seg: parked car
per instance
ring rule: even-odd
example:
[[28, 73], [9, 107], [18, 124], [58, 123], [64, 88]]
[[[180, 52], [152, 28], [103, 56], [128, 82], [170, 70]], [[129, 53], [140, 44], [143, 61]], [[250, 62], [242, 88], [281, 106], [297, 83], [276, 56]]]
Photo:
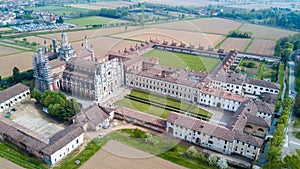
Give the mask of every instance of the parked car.
[[98, 138], [102, 138], [107, 135], [106, 134], [106, 133], [100, 133], [98, 137]]
[[109, 128], [110, 127], [110, 123], [105, 123], [102, 128], [105, 129]]
[[12, 108], [11, 111], [17, 111], [17, 109], [16, 108]]

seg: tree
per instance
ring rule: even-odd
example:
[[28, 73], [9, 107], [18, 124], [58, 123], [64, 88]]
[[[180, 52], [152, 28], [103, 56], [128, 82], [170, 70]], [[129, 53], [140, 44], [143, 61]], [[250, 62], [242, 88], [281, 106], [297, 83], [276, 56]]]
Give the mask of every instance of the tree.
[[18, 68], [16, 67], [14, 67], [12, 71], [13, 71], [13, 78], [15, 83], [17, 83], [21, 82], [20, 76], [20, 72]]
[[63, 17], [61, 15], [56, 22], [57, 23], [64, 23]]
[[38, 102], [38, 104], [41, 98], [41, 94], [39, 90], [34, 89], [31, 93], [31, 98], [37, 99], [35, 100]]
[[217, 165], [217, 157], [215, 155], [211, 154], [210, 154], [208, 158], [208, 161], [210, 165]]
[[217, 163], [217, 165], [220, 169], [224, 169], [228, 168], [227, 160], [223, 158], [220, 158]]
[[288, 61], [292, 53], [292, 49], [290, 48], [286, 48], [282, 50], [284, 51], [281, 52], [281, 58], [285, 64], [287, 61]]
[[194, 146], [190, 146], [187, 150], [187, 156], [188, 156], [192, 158], [196, 158], [198, 155], [198, 151]]
[[150, 133], [146, 133], [144, 137], [145, 137], [145, 142], [148, 143], [152, 143], [152, 139], [153, 137]]
[[289, 169], [293, 169], [300, 168], [300, 158], [298, 154], [293, 154], [295, 155], [290, 155], [286, 156], [283, 160], [283, 167]]

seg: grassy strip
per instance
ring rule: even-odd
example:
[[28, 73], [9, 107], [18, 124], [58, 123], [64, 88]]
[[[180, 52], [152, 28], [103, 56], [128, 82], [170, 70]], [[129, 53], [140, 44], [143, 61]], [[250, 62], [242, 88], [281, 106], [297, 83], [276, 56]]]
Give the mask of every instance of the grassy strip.
[[[72, 153], [55, 168], [60, 169], [70, 168], [74, 169], [78, 168], [82, 165], [91, 157], [103, 146], [110, 140], [114, 140], [120, 142], [124, 144], [157, 156], [177, 164], [190, 168], [214, 168], [209, 166], [208, 162], [204, 160], [194, 159], [189, 157], [185, 154], [188, 147], [180, 145], [176, 145], [176, 142], [171, 140], [167, 140], [164, 138], [153, 136], [151, 140], [152, 143], [146, 143], [144, 139], [140, 138], [136, 138], [130, 137], [125, 136], [116, 131], [109, 134], [101, 139], [95, 139], [88, 143], [85, 149], [79, 153], [78, 152]], [[127, 129], [121, 131], [127, 133], [131, 135], [134, 133]], [[76, 160], [80, 160], [81, 162], [78, 166], [73, 162]], [[176, 148], [171, 148], [174, 147]]]
[[49, 168], [49, 166], [44, 163], [40, 160], [32, 157], [29, 157], [27, 154], [17, 147], [9, 143], [3, 142], [4, 143], [0, 143], [0, 157], [4, 158], [17, 164], [25, 168], [31, 169], [35, 169], [39, 168], [40, 169]]
[[216, 49], [220, 48], [223, 43], [229, 38], [227, 37], [224, 38], [224, 39], [217, 44], [214, 48]]
[[250, 42], [248, 43], [244, 50], [244, 52], [247, 52], [249, 48], [252, 44], [254, 40], [254, 38], [251, 38]]
[[163, 118], [167, 118], [170, 112], [170, 111], [164, 109], [153, 105], [150, 105], [146, 103], [144, 103], [137, 101], [126, 98], [123, 99], [118, 101], [113, 104], [117, 105], [122, 106], [127, 108], [143, 112], [149, 114], [150, 114], [157, 117]]
[[194, 105], [188, 104], [175, 99], [163, 97], [158, 95], [151, 94], [138, 90], [132, 90], [130, 94], [130, 96], [132, 96], [150, 101], [151, 102], [162, 104], [177, 109], [190, 112], [197, 114], [199, 114], [209, 118], [213, 115], [211, 113], [198, 107]]
[[243, 25], [244, 27], [244, 22], [242, 22], [240, 26], [236, 29], [234, 30], [238, 31]]
[[280, 85], [280, 90], [278, 95], [278, 97], [279, 95], [278, 100], [276, 104], [276, 108], [275, 111], [278, 112], [280, 108], [282, 100], [281, 96], [282, 96], [283, 89], [284, 85], [284, 63], [282, 62], [280, 62], [279, 70], [277, 71], [279, 71], [278, 74], [279, 78], [278, 76], [278, 82]]
[[118, 39], [130, 41], [137, 42], [143, 42], [145, 41], [133, 39], [128, 38], [124, 38], [110, 35], [105, 35], [102, 37], [108, 37]]

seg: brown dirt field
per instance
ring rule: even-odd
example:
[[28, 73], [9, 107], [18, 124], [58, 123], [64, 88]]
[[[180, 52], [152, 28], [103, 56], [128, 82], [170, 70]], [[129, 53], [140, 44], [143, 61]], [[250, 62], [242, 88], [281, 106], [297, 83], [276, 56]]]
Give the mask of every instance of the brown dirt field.
[[2, 158], [0, 158], [0, 168], [5, 169], [24, 169], [24, 168], [12, 162]]
[[[33, 42], [40, 43], [38, 44], [43, 45], [44, 44], [44, 40], [46, 40], [46, 42], [48, 45], [52, 44], [52, 40], [50, 39], [37, 37], [35, 36], [27, 36], [29, 37], [24, 37], [26, 38], [28, 42], [32, 43]], [[17, 38], [16, 40], [22, 41], [24, 39], [22, 38]]]
[[267, 40], [255, 39], [251, 45], [248, 49], [247, 53], [248, 52], [260, 54], [271, 55], [275, 54], [274, 53], [274, 51], [276, 43], [275, 41]]
[[12, 70], [14, 66], [18, 67], [20, 71], [24, 71], [33, 68], [32, 63], [32, 52], [23, 52], [25, 53], [21, 53], [7, 56], [1, 57], [0, 58], [0, 76], [4, 77], [12, 75]]
[[273, 40], [277, 40], [282, 37], [296, 34], [297, 32], [280, 29], [269, 27], [259, 25], [249, 24], [244, 24], [240, 29], [240, 31], [248, 31], [253, 33], [253, 37], [258, 38]]
[[80, 8], [94, 10], [99, 10], [103, 7], [89, 4], [67, 4], [67, 6], [70, 6], [76, 8]]
[[164, 169], [168, 168], [177, 169], [183, 169], [184, 167], [178, 165], [157, 157], [147, 153], [112, 140], [110, 141], [104, 146], [99, 151], [80, 167], [80, 169], [109, 169], [129, 168], [132, 169]]
[[[70, 32], [67, 33], [69, 40], [69, 42], [71, 42], [83, 40], [85, 39], [85, 35], [86, 36], [89, 38], [94, 38], [99, 37], [105, 35], [113, 34], [126, 31], [124, 27], [117, 27], [115, 28], [109, 28], [97, 29], [80, 31]], [[61, 39], [61, 33], [57, 33], [53, 34], [42, 35], [39, 37], [44, 37], [52, 39], [53, 38], [55, 38], [60, 41]], [[138, 29], [138, 27], [128, 27], [128, 31], [136, 29]]]
[[10, 28], [6, 27], [2, 27], [1, 29], [0, 27], [0, 31], [4, 31], [13, 30]]
[[[98, 37], [100, 38], [89, 39], [88, 43], [90, 44], [88, 45], [93, 45], [93, 48], [96, 56], [103, 56], [108, 53], [106, 52], [113, 51], [120, 51], [118, 50], [124, 51], [125, 48], [130, 48], [131, 45], [135, 45], [136, 43], [136, 42], [113, 38], [105, 37]], [[86, 41], [81, 41], [74, 43], [72, 43], [72, 45], [77, 54], [80, 54], [81, 46], [82, 43]]]
[[221, 46], [220, 48], [223, 49], [225, 49], [225, 51], [229, 51], [235, 49], [238, 51], [244, 51], [244, 50], [249, 42], [250, 42], [250, 39], [233, 38], [232, 38], [228, 38]]
[[197, 46], [200, 44], [206, 47], [210, 46], [212, 47], [219, 43], [224, 37], [220, 35], [208, 34], [202, 33], [181, 31], [175, 30], [170, 30], [154, 28], [146, 28], [148, 29], [144, 29], [120, 34], [113, 35], [115, 36], [125, 38], [129, 38], [139, 40], [149, 40], [150, 38], [154, 39], [158, 38], [156, 39], [163, 41], [163, 38], [164, 39], [171, 42], [173, 40], [177, 42], [183, 41], [182, 42], [187, 44], [191, 43]]
[[153, 27], [169, 29], [173, 29], [189, 31], [204, 32], [213, 33], [224, 34], [224, 35], [228, 34], [228, 32], [237, 28], [242, 24], [240, 23], [235, 21], [218, 18], [205, 18], [203, 19], [189, 20], [177, 22], [165, 23], [161, 24], [151, 25], [148, 27]]
[[22, 52], [20, 50], [8, 47], [4, 46], [1, 46], [0, 44], [0, 56], [11, 54], [19, 52]]

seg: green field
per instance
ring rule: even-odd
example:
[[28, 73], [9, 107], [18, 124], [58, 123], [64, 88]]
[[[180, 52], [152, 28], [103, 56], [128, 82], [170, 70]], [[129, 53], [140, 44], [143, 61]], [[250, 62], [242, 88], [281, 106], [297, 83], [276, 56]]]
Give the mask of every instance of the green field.
[[181, 68], [183, 69], [187, 68], [190, 70], [198, 71], [202, 71], [212, 72], [220, 62], [220, 59], [213, 58], [193, 55], [167, 51], [161, 50], [155, 50], [155, 49], [149, 52], [148, 52], [143, 55], [145, 57], [154, 58], [158, 58], [160, 64], [163, 65], [177, 68]]
[[[129, 146], [146, 152], [157, 156], [164, 159], [183, 166], [194, 169], [204, 168], [208, 169], [216, 167], [210, 167], [206, 159], [207, 158], [191, 158], [186, 155], [187, 147], [179, 144], [175, 145], [177, 142], [163, 138], [152, 136], [152, 140], [155, 144], [146, 143], [144, 139], [138, 139], [126, 136], [125, 136], [118, 131], [116, 131], [109, 134], [101, 139], [95, 139], [88, 143], [85, 149], [79, 153], [76, 149], [77, 152], [73, 152], [56, 167], [55, 168], [59, 169], [63, 169], [70, 168], [74, 169], [78, 168], [98, 151], [103, 146], [110, 140], [114, 140], [122, 143]], [[81, 162], [78, 166], [73, 162], [76, 160], [80, 160]], [[126, 131], [126, 129], [121, 132], [128, 133], [132, 133]]]
[[96, 16], [93, 16], [89, 17], [84, 17], [76, 19], [67, 20], [64, 22], [74, 24], [80, 26], [95, 25], [108, 24], [117, 23], [126, 22], [126, 21], [115, 19], [108, 18], [104, 17]]
[[[190, 112], [204, 116], [209, 118], [213, 115], [211, 113], [198, 107], [194, 105], [185, 103], [178, 100], [173, 99], [160, 96], [147, 93], [142, 91], [136, 90], [132, 90], [129, 96], [131, 96], [149, 101], [152, 103], [157, 103], [177, 109]], [[168, 115], [170, 111], [164, 109], [159, 107], [138, 101], [130, 99], [131, 98], [125, 98], [114, 103], [117, 105], [122, 106], [139, 111], [159, 117], [163, 118], [167, 118]]]
[[30, 157], [27, 154], [17, 147], [11, 144], [5, 142], [0, 142], [0, 157], [4, 158], [17, 164], [25, 168], [32, 169], [40, 168], [39, 169], [49, 168], [51, 167], [47, 165], [40, 160], [36, 158], [32, 157]]
[[139, 111], [156, 116], [156, 117], [167, 118], [167, 117], [170, 112], [171, 111], [165, 110], [165, 109], [144, 103], [136, 101], [126, 98], [123, 99], [118, 101], [113, 104], [115, 104], [119, 106], [127, 107], [127, 108]]
[[37, 7], [25, 8], [25, 10], [29, 10], [42, 11], [46, 11], [51, 12], [57, 15], [59, 15], [70, 16], [70, 17], [79, 15], [81, 13], [85, 13], [89, 11], [88, 9], [76, 8], [72, 7], [58, 6], [40, 6], [42, 7]]

